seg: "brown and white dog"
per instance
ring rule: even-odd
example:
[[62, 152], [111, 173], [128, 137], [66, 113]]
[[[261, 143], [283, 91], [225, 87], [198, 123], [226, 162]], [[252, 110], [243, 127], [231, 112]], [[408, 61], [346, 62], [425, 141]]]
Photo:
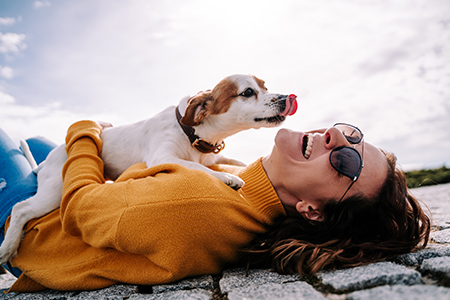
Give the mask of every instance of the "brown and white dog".
[[[105, 129], [102, 133], [103, 149], [101, 154], [104, 165], [105, 177], [114, 180], [131, 165], [143, 162], [149, 167], [165, 163], [173, 163], [180, 164], [188, 168], [202, 170], [216, 177], [236, 190], [245, 184], [240, 178], [231, 174], [210, 170], [207, 166], [220, 163], [244, 165], [238, 161], [226, 158], [218, 153], [223, 147], [225, 138], [243, 130], [254, 128], [279, 126], [287, 116], [294, 114], [297, 108], [296, 96], [269, 93], [262, 80], [250, 75], [232, 75], [222, 80], [211, 90], [201, 92], [190, 98], [182, 99], [178, 106], [171, 106], [149, 119], [134, 124]], [[5, 263], [17, 253], [24, 225], [31, 219], [40, 217], [59, 207], [62, 193], [62, 169], [67, 157], [64, 144], [53, 150], [37, 169], [38, 181], [38, 191], [34, 196], [15, 205], [12, 211], [10, 226], [0, 249], [0, 263]], [[32, 160], [28, 152], [27, 159]], [[26, 144], [21, 147], [28, 149]]]

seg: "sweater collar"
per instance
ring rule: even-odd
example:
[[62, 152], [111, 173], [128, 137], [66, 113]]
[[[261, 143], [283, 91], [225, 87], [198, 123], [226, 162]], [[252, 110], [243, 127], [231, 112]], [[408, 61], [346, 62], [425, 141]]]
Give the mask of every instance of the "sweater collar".
[[261, 158], [253, 163], [244, 168], [239, 172], [238, 176], [242, 178], [246, 183], [241, 189], [240, 191], [246, 199], [252, 203], [257, 209], [272, 220], [281, 215], [286, 215], [286, 212], [264, 169], [262, 165]]

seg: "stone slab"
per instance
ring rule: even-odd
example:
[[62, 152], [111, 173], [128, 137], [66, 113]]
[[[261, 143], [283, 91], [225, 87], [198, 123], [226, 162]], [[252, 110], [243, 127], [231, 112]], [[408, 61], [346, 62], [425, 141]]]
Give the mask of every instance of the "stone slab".
[[171, 291], [175, 291], [193, 289], [199, 289], [214, 290], [214, 283], [212, 275], [206, 275], [204, 276], [197, 277], [185, 279], [171, 284], [158, 285], [154, 285], [152, 288], [154, 294], [156, 294]]
[[134, 294], [130, 297], [126, 300], [208, 300], [212, 299], [213, 295], [212, 291], [207, 291], [203, 289], [195, 289], [191, 290], [171, 291], [167, 292], [158, 294]]
[[424, 260], [422, 264], [421, 269], [426, 271], [444, 273], [450, 276], [450, 257], [436, 257], [438, 258], [433, 258]]
[[[51, 290], [49, 291], [45, 291], [34, 293], [11, 293], [5, 294], [1, 293], [0, 295], [0, 299], [3, 300], [57, 300], [61, 300], [72, 299], [72, 296], [77, 293], [71, 292], [63, 292]], [[100, 300], [105, 299], [106, 298], [96, 298]], [[96, 299], [94, 298], [87, 298], [90, 299]], [[111, 300], [115, 300], [113, 297]]]
[[91, 291], [71, 292], [65, 292], [61, 291], [49, 290], [33, 293], [7, 293], [9, 294], [0, 293], [0, 300], [7, 300], [11, 299], [18, 300], [63, 300], [67, 299], [74, 300], [122, 300], [128, 297], [137, 292], [137, 286], [129, 285], [122, 285], [115, 285], [103, 289]]
[[251, 285], [261, 285], [269, 283], [283, 283], [296, 281], [301, 280], [302, 277], [299, 275], [282, 275], [272, 271], [265, 269], [255, 269], [249, 270], [248, 276], [246, 274], [246, 270], [241, 268], [235, 269], [225, 270], [222, 277], [219, 282], [220, 290], [221, 288], [222, 293], [227, 293], [234, 289]]
[[17, 278], [9, 273], [5, 273], [5, 274], [0, 275], [0, 288], [1, 290], [8, 289], [11, 287], [16, 280]]
[[416, 252], [404, 254], [397, 257], [393, 260], [397, 263], [408, 266], [416, 266], [421, 265], [424, 259], [427, 259], [437, 257], [450, 256], [450, 246], [446, 245], [433, 244], [429, 244], [427, 248], [420, 250]]
[[126, 285], [118, 284], [103, 289], [91, 291], [84, 291], [74, 296], [70, 297], [71, 300], [100, 300], [104, 299], [111, 300], [122, 300], [128, 297], [137, 292], [137, 286], [133, 285]]
[[411, 189], [412, 194], [422, 201], [423, 207], [426, 212], [430, 211], [432, 219], [433, 225], [440, 229], [450, 228], [450, 183], [445, 184], [441, 184], [432, 186], [427, 186]]
[[286, 284], [271, 283], [261, 284], [263, 285], [252, 284], [248, 286], [235, 289], [228, 293], [228, 299], [231, 300], [271, 300], [275, 299], [280, 300], [323, 300], [327, 299], [321, 293], [317, 291], [310, 285], [305, 282], [297, 281], [298, 282], [284, 283]]
[[430, 234], [431, 240], [434, 242], [442, 244], [446, 244], [450, 243], [450, 229], [445, 229], [439, 231], [433, 232]]
[[320, 272], [317, 276], [325, 286], [330, 288], [334, 292], [344, 292], [369, 288], [381, 285], [392, 284], [403, 284], [407, 285], [422, 284], [423, 281], [420, 273], [416, 271], [400, 265], [390, 262], [380, 262], [364, 266], [341, 270], [324, 272]]
[[347, 300], [369, 300], [378, 299], [401, 300], [429, 300], [446, 300], [450, 299], [450, 289], [448, 288], [429, 285], [414, 285], [410, 286], [400, 285], [396, 285], [394, 286], [382, 286], [366, 290], [359, 291], [353, 292], [347, 295]]

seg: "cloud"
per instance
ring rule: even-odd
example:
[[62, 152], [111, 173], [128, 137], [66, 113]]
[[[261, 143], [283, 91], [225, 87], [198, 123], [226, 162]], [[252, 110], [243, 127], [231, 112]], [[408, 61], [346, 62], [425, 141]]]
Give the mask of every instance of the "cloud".
[[39, 9], [45, 7], [51, 6], [51, 3], [48, 1], [35, 1], [33, 4], [36, 9]]
[[6, 17], [8, 18], [1, 18], [0, 16], [0, 26], [7, 25], [12, 25], [16, 23], [14, 22], [16, 22], [14, 18]]
[[0, 91], [0, 105], [1, 107], [5, 107], [5, 106], [13, 104], [15, 101], [14, 97], [6, 93], [1, 90]]
[[11, 53], [15, 54], [26, 48], [26, 44], [24, 42], [26, 36], [24, 34], [10, 33], [1, 33], [0, 31], [0, 53], [7, 54]]
[[86, 113], [78, 113], [63, 109], [60, 103], [56, 102], [47, 104], [43, 106], [36, 106], [19, 104], [14, 97], [5, 92], [0, 85], [0, 126], [16, 143], [20, 139], [35, 136], [43, 136], [59, 144], [64, 142], [65, 135], [68, 127], [75, 122], [81, 120], [87, 120], [110, 121], [114, 124], [117, 119], [121, 119], [117, 115], [98, 112]]
[[9, 67], [4, 67], [0, 66], [0, 77], [2, 77], [6, 79], [12, 79], [14, 74], [13, 73], [13, 69]]

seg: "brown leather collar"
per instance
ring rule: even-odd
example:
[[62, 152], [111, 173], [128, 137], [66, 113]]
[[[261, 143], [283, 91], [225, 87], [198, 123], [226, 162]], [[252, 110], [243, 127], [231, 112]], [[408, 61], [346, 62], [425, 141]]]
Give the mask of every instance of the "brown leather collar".
[[175, 110], [176, 112], [176, 117], [179, 124], [189, 139], [191, 143], [192, 147], [203, 153], [212, 153], [216, 154], [220, 152], [220, 151], [224, 149], [225, 145], [224, 141], [221, 143], [217, 145], [213, 145], [202, 139], [198, 136], [195, 133], [195, 131], [193, 127], [183, 125], [180, 121], [182, 117], [177, 106]]

